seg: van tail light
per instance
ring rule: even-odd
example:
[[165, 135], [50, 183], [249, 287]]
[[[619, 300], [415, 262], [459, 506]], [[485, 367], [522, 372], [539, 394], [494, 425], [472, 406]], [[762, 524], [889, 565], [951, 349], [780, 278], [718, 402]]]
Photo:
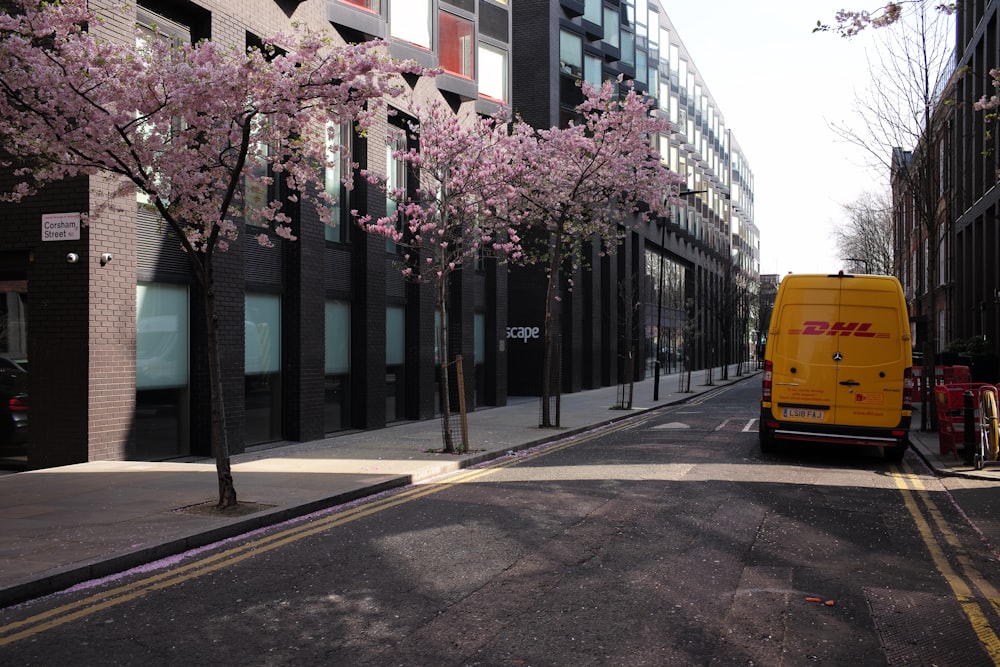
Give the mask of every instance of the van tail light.
[[772, 385], [773, 363], [769, 360], [764, 361], [764, 368], [762, 386], [762, 401], [766, 402], [770, 402], [772, 397]]
[[9, 399], [7, 405], [9, 411], [14, 412], [20, 412], [28, 410], [28, 406], [26, 402], [15, 396]]

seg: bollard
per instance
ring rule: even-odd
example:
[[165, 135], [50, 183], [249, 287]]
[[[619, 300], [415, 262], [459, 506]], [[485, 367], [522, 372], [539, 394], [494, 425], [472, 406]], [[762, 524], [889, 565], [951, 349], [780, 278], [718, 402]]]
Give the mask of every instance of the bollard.
[[966, 463], [970, 465], [973, 463], [973, 456], [976, 445], [975, 411], [974, 400], [974, 395], [972, 391], [967, 389], [963, 394], [964, 404], [964, 436], [963, 457]]

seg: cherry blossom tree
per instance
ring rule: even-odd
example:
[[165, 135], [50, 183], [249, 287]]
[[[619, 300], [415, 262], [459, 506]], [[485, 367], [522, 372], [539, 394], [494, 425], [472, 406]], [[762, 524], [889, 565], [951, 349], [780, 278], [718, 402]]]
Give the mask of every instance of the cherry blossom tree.
[[522, 239], [533, 238], [536, 244], [523, 243], [524, 262], [544, 264], [547, 278], [543, 339], [544, 347], [542, 374], [542, 427], [552, 426], [549, 402], [553, 345], [553, 307], [558, 296], [560, 275], [571, 275], [582, 266], [586, 244], [596, 243], [603, 252], [614, 252], [626, 228], [635, 222], [667, 214], [667, 203], [675, 197], [682, 180], [665, 165], [655, 147], [660, 136], [670, 132], [669, 120], [650, 114], [651, 102], [630, 88], [621, 96], [619, 82], [606, 81], [599, 89], [583, 83], [585, 99], [576, 109], [579, 121], [571, 121], [567, 127], [535, 130], [522, 121], [517, 123], [513, 133], [514, 153], [523, 161], [515, 197], [506, 206], [507, 215], [522, 222]]
[[928, 2], [928, 0], [902, 0], [898, 2], [890, 2], [871, 10], [854, 10], [842, 9], [835, 13], [833, 25], [828, 24], [819, 19], [812, 32], [834, 32], [843, 37], [850, 38], [869, 28], [883, 28], [894, 25], [906, 17], [908, 12], [923, 13], [929, 5], [933, 5], [935, 11], [947, 15], [954, 14], [957, 10], [957, 2]]
[[376, 173], [361, 172], [369, 181], [382, 189], [394, 210], [380, 219], [358, 214], [357, 221], [365, 230], [391, 239], [402, 252], [399, 268], [406, 279], [432, 284], [435, 288], [439, 325], [444, 452], [456, 452], [453, 440], [448, 370], [450, 364], [448, 308], [450, 278], [455, 271], [486, 253], [516, 260], [520, 257], [520, 244], [516, 224], [501, 219], [495, 214], [513, 195], [514, 163], [507, 152], [510, 146], [506, 120], [503, 116], [463, 118], [441, 103], [436, 104], [416, 112], [417, 120], [409, 124], [410, 136], [418, 142], [418, 147], [393, 151], [393, 158], [409, 166], [420, 182], [412, 193]]
[[220, 509], [238, 504], [230, 466], [220, 364], [213, 257], [238, 239], [242, 222], [255, 221], [258, 242], [266, 246], [274, 243], [266, 230], [292, 241], [294, 221], [283, 211], [283, 202], [312, 198], [321, 217], [328, 221], [329, 213], [322, 180], [324, 167], [333, 159], [327, 143], [327, 128], [330, 123], [355, 122], [364, 127], [378, 111], [383, 97], [401, 92], [399, 72], [420, 73], [415, 65], [390, 61], [379, 41], [338, 47], [325, 34], [303, 31], [266, 40], [260, 49], [227, 48], [211, 41], [177, 46], [157, 35], [122, 42], [100, 36], [104, 22], [129, 25], [130, 9], [121, 6], [122, 15], [100, 17], [82, 0], [40, 3], [35, 0], [10, 0], [14, 12], [0, 14], [0, 153], [17, 182], [2, 198], [13, 203], [34, 194], [45, 185], [68, 178], [105, 173], [117, 176], [123, 193], [137, 191], [154, 207], [187, 255], [193, 275], [204, 299], [212, 418], [212, 442], [217, 464]]

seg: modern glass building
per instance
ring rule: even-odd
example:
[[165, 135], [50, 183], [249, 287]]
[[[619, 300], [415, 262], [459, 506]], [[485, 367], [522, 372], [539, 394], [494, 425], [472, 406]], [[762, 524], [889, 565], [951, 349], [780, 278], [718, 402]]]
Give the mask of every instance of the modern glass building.
[[[576, 288], [559, 295], [561, 360], [553, 375], [560, 377], [560, 391], [574, 391], [641, 379], [653, 371], [657, 357], [664, 371], [707, 368], [749, 359], [755, 325], [756, 284], [759, 272], [759, 234], [754, 222], [753, 175], [750, 166], [676, 30], [657, 0], [513, 0], [513, 109], [537, 128], [567, 123], [582, 98], [581, 80], [596, 86], [620, 75], [656, 100], [656, 112], [670, 119], [674, 132], [657, 138], [661, 154], [671, 169], [685, 177], [685, 205], [674, 207], [671, 217], [630, 229], [614, 255], [607, 256], [594, 246], [586, 269], [571, 279]], [[537, 295], [545, 277], [536, 269], [514, 269], [511, 273], [510, 323], [520, 326], [541, 326], [545, 304]], [[510, 394], [534, 394], [540, 391], [541, 339], [510, 344]]]

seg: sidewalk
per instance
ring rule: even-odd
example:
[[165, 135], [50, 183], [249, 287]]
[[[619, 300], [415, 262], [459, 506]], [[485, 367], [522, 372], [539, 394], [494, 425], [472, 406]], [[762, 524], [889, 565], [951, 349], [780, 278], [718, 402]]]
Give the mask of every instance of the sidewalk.
[[[720, 381], [721, 369], [713, 370], [714, 386], [707, 386], [705, 370], [691, 374], [691, 393], [681, 393], [680, 374], [660, 376], [659, 401], [652, 401], [653, 379], [634, 384], [632, 411], [611, 408], [620, 404], [621, 387], [615, 386], [561, 396], [561, 429], [539, 429], [539, 398], [512, 397], [506, 406], [480, 409], [468, 415], [471, 453], [459, 456], [434, 453], [441, 448], [441, 420], [435, 419], [248, 452], [232, 457], [234, 479], [241, 505], [238, 512], [225, 516], [203, 511], [218, 500], [214, 460], [191, 462], [94, 462], [0, 476], [0, 607], [54, 591], [342, 503], [451, 472], [531, 446], [560, 439], [653, 408], [679, 403], [724, 385], [747, 380], [760, 382], [756, 369], [737, 378], [732, 365], [728, 382]], [[912, 431], [914, 450], [939, 473], [975, 476], [1000, 480], [1000, 467], [976, 471], [959, 458], [938, 455], [937, 434]]]

